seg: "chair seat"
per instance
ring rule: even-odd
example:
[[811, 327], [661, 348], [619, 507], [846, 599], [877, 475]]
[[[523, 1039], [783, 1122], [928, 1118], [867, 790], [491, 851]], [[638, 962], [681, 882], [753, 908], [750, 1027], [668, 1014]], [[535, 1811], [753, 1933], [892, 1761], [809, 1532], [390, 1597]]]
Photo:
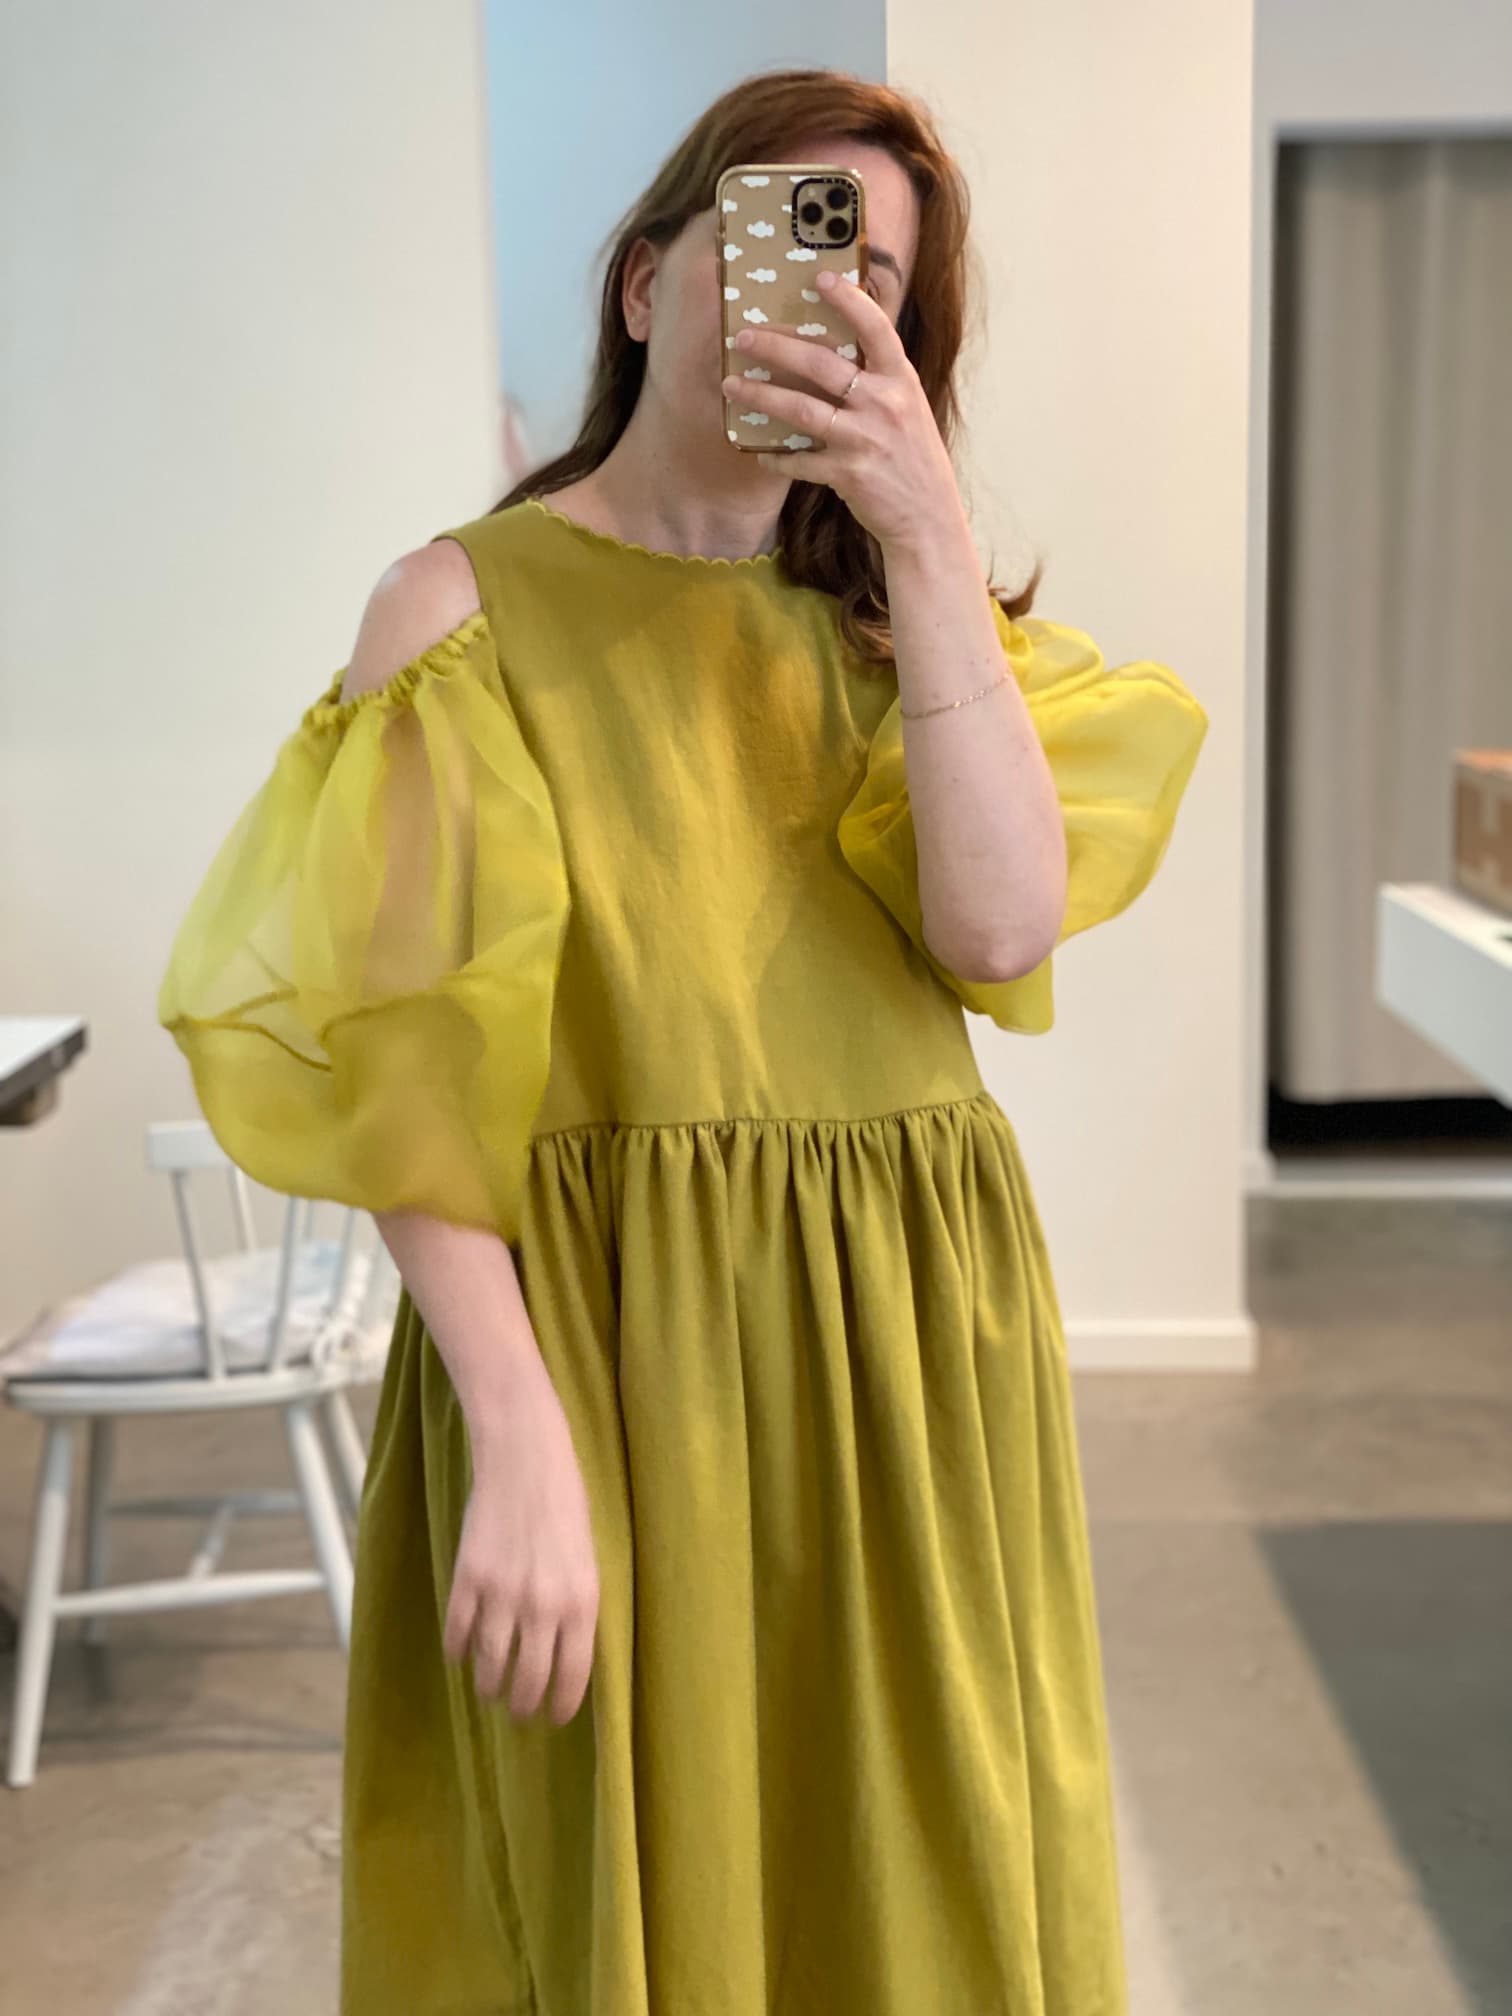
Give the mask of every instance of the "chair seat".
[[[0, 1355], [0, 1379], [17, 1385], [26, 1381], [171, 1379], [203, 1375], [207, 1366], [190, 1270], [185, 1260], [167, 1259], [135, 1265], [57, 1306], [35, 1322]], [[353, 1254], [342, 1309], [332, 1315], [331, 1300], [342, 1254], [339, 1241], [310, 1238], [296, 1247], [284, 1355], [286, 1366], [306, 1364], [333, 1348], [365, 1357], [385, 1350], [397, 1307], [400, 1281], [390, 1268], [364, 1331], [355, 1322], [374, 1257], [368, 1253]], [[278, 1248], [227, 1255], [204, 1263], [207, 1292], [229, 1372], [256, 1372], [266, 1367], [281, 1258]]]

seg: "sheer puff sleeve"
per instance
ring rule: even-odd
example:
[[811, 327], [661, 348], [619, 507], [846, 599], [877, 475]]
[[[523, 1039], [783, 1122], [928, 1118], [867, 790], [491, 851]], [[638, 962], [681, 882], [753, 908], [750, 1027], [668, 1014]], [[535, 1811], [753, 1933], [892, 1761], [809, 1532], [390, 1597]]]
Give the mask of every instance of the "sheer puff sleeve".
[[547, 1075], [552, 1004], [569, 904], [565, 864], [549, 788], [518, 731], [485, 613], [480, 609], [379, 688], [342, 701], [340, 672], [279, 751], [271, 773], [225, 840], [180, 927], [160, 991], [158, 1016], [188, 1058], [206, 1120], [233, 1162], [272, 1189], [381, 1211], [410, 1210], [515, 1236], [530, 1127]]
[[[1170, 842], [1178, 809], [1209, 725], [1205, 710], [1172, 671], [1145, 660], [1109, 669], [1091, 638], [1078, 629], [1029, 617], [1014, 622], [994, 598], [992, 606], [1007, 662], [1024, 695], [1055, 781], [1066, 828], [1069, 896], [1058, 943], [1125, 910], [1150, 882]], [[916, 843], [905, 773], [900, 700], [893, 699], [871, 738], [865, 775], [839, 820], [837, 835], [844, 858], [886, 906], [933, 971], [969, 1007], [1005, 1029], [1041, 1034], [1053, 1023], [1052, 957], [1010, 982], [976, 982], [960, 979], [933, 957], [924, 942], [918, 885]]]

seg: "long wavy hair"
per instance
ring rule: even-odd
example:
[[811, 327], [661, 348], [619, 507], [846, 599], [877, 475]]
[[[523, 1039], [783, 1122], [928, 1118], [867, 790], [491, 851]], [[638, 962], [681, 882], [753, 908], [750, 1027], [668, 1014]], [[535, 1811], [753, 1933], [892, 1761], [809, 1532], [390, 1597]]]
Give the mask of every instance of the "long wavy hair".
[[[532, 495], [545, 496], [587, 476], [605, 460], [631, 418], [643, 383], [646, 347], [626, 331], [621, 284], [630, 249], [641, 236], [659, 248], [674, 240], [690, 220], [713, 205], [719, 172], [740, 161], [780, 159], [808, 133], [836, 134], [886, 149], [907, 172], [920, 207], [916, 264], [896, 325], [949, 451], [962, 419], [955, 373], [962, 345], [979, 312], [980, 284], [975, 253], [968, 236], [969, 194], [959, 167], [942, 143], [928, 109], [903, 91], [829, 68], [793, 68], [754, 74], [726, 91], [691, 126], [642, 195], [603, 242], [607, 263], [601, 297], [598, 341], [579, 431], [569, 448], [522, 477], [496, 505], [498, 512]], [[836, 595], [843, 639], [861, 659], [891, 662], [893, 651], [881, 547], [835, 491], [822, 484], [793, 483], [780, 513], [779, 536], [785, 569], [799, 583]], [[1028, 614], [1044, 569], [1038, 561], [1028, 583], [1013, 593], [988, 586], [1011, 618]]]

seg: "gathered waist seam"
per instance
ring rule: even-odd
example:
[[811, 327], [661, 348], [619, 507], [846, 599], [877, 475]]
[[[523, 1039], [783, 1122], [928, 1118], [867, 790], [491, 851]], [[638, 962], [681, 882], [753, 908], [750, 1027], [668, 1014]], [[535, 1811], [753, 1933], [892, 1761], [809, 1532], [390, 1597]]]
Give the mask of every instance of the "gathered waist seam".
[[860, 1116], [810, 1115], [724, 1115], [697, 1119], [654, 1122], [591, 1121], [541, 1132], [531, 1136], [531, 1145], [597, 1133], [663, 1133], [711, 1131], [749, 1127], [801, 1128], [828, 1127], [840, 1129], [899, 1122], [915, 1116], [952, 1113], [986, 1104], [998, 1112], [1000, 1108], [987, 1087], [951, 1099], [918, 1104]]

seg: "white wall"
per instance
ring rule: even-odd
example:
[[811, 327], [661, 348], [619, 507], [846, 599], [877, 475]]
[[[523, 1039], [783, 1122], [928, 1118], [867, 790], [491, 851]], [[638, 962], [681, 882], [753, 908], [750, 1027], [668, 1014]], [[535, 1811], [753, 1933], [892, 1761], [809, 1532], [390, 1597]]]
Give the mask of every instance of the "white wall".
[[1247, 1183], [1261, 1188], [1275, 1175], [1265, 1142], [1266, 1061], [1265, 1050], [1264, 790], [1268, 476], [1276, 148], [1282, 139], [1421, 137], [1428, 134], [1512, 132], [1512, 7], [1503, 0], [1332, 0], [1256, 0], [1250, 469], [1248, 513], [1246, 868], [1245, 1163]]
[[1055, 1257], [1074, 1363], [1246, 1363], [1253, 1343], [1243, 1300], [1240, 1178], [1245, 515], [1249, 316], [1251, 32], [1249, 0], [1077, 0], [983, 8], [971, 0], [889, 0], [889, 78], [931, 98], [974, 186], [976, 231], [989, 278], [990, 351], [972, 403], [973, 492], [979, 529], [1005, 555], [1026, 536], [1048, 559], [1037, 612], [1090, 630], [1111, 662], [1151, 656], [1176, 668], [1207, 706], [1213, 725], [1169, 855], [1154, 884], [1127, 915], [1061, 951], [1058, 1028], [1043, 1038], [1015, 1038], [979, 1023], [977, 1045], [990, 1084], [1018, 1126]]
[[263, 778], [276, 742], [347, 657], [367, 590], [394, 555], [495, 501], [495, 357], [478, 31], [473, 0], [273, 0], [250, 10], [162, 0], [132, 8], [12, 0], [0, 13], [0, 128], [6, 339], [0, 381], [0, 1012], [83, 1012], [92, 1047], [66, 1080], [62, 1109], [37, 1128], [0, 1134], [0, 1329], [82, 1277], [173, 1242], [167, 1204], [140, 1171], [143, 1124], [194, 1111], [186, 1070], [155, 1019], [156, 992], [172, 931], [234, 808]]

